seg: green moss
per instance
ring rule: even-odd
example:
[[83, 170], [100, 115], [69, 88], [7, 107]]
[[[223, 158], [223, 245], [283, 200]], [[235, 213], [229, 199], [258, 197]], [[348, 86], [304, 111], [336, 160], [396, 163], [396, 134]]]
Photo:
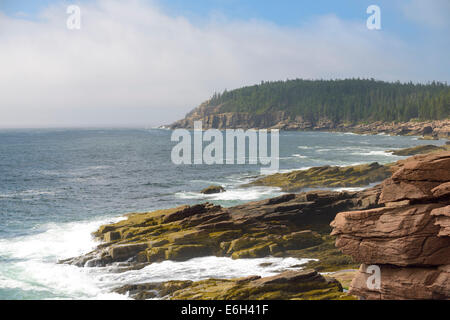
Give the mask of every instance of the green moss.
[[286, 173], [278, 173], [261, 178], [245, 186], [251, 186], [255, 185], [280, 187], [284, 191], [289, 192], [298, 191], [304, 188], [335, 187], [358, 187], [365, 186], [371, 183], [381, 181], [392, 175], [388, 168], [376, 163], [344, 167], [336, 167], [328, 166], [316, 167], [305, 170], [299, 170]]
[[166, 252], [168, 249], [164, 247], [154, 247], [146, 250], [146, 254], [148, 262], [158, 262], [166, 259]]
[[283, 300], [291, 299], [310, 300], [328, 300], [355, 299], [342, 292], [342, 288], [338, 282], [334, 281], [310, 281], [306, 282], [296, 281], [289, 283], [282, 283], [266, 285], [261, 285], [256, 281], [242, 282], [235, 280], [209, 279], [201, 281], [194, 282], [180, 290], [173, 292], [171, 299], [184, 300], [188, 300], [192, 299], [199, 300], [209, 300], [213, 299], [218, 300]]
[[299, 250], [290, 250], [284, 253], [287, 256], [302, 258], [307, 257], [313, 259], [319, 259], [316, 261], [310, 261], [304, 266], [307, 268], [311, 268], [321, 272], [329, 272], [347, 269], [355, 269], [359, 268], [359, 264], [354, 262], [351, 257], [343, 254], [335, 247], [335, 238], [331, 236], [323, 236], [323, 243], [319, 244], [319, 245]]
[[410, 156], [418, 154], [424, 154], [434, 152], [438, 152], [448, 150], [450, 150], [450, 148], [445, 145], [440, 147], [439, 146], [429, 145], [419, 145], [421, 146], [416, 146], [414, 147], [397, 150], [392, 150], [388, 151], [393, 153], [392, 154], [399, 156]]
[[256, 258], [268, 256], [270, 253], [270, 246], [274, 243], [261, 243], [263, 244], [257, 243], [259, 244], [250, 248], [233, 252], [231, 256], [233, 259], [246, 258]]
[[221, 186], [217, 185], [213, 185], [201, 190], [201, 193], [206, 194], [212, 194], [224, 192], [226, 190]]
[[224, 231], [209, 233], [209, 238], [217, 242], [222, 242], [235, 239], [236, 237], [240, 236], [241, 232], [238, 230], [226, 230], [228, 231]]
[[188, 245], [170, 246], [165, 253], [165, 260], [183, 261], [195, 257], [205, 256], [211, 254], [211, 249], [205, 245], [195, 244]]

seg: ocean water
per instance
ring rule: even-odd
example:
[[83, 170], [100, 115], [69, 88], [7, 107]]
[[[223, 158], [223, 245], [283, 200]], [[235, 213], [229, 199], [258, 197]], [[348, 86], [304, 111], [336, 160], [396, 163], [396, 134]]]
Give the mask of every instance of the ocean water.
[[[289, 258], [245, 259], [237, 261], [228, 258], [206, 257], [183, 262], [165, 262], [151, 265], [141, 270], [116, 273], [109, 268], [83, 268], [56, 264], [57, 260], [86, 253], [97, 245], [90, 235], [99, 225], [120, 220], [124, 213], [146, 211], [207, 201], [226, 206], [281, 195], [280, 189], [263, 187], [241, 188], [242, 184], [250, 181], [259, 175], [259, 165], [174, 165], [169, 158], [174, 142], [170, 141], [171, 131], [158, 129], [38, 129], [32, 130], [0, 130], [0, 299], [122, 299], [127, 297], [111, 293], [111, 289], [124, 284], [179, 279], [197, 280], [212, 277], [237, 277], [254, 274], [265, 276], [304, 263], [308, 260]], [[372, 162], [388, 163], [403, 158], [391, 155], [386, 150], [408, 147], [421, 144], [444, 144], [440, 141], [420, 141], [413, 137], [394, 137], [382, 135], [363, 135], [317, 132], [280, 132], [280, 171], [286, 171], [323, 165], [348, 165]], [[222, 184], [227, 192], [213, 195], [202, 195], [198, 191], [212, 184]]]

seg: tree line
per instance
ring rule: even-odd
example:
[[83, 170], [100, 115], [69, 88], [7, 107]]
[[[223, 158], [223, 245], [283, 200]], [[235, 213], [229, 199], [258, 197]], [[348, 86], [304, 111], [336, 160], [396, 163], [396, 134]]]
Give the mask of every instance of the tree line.
[[317, 80], [294, 79], [285, 81], [267, 82], [230, 91], [226, 90], [222, 93], [215, 93], [207, 103], [207, 106], [219, 107], [219, 112], [246, 112], [258, 114], [277, 111], [284, 111], [292, 117], [299, 116], [306, 120], [314, 122], [321, 118], [325, 118], [338, 122], [401, 121], [408, 121], [413, 119], [424, 120], [436, 120], [450, 117], [450, 86], [445, 83], [437, 82], [431, 82], [426, 84], [377, 81], [373, 79]]

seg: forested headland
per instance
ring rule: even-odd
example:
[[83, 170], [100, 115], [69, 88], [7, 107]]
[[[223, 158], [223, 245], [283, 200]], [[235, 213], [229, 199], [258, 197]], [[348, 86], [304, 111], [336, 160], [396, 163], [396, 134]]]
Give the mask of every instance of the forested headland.
[[214, 94], [211, 99], [202, 105], [205, 108], [214, 108], [216, 113], [241, 112], [255, 114], [261, 114], [279, 111], [285, 111], [291, 116], [300, 116], [305, 120], [314, 122], [321, 118], [327, 118], [335, 122], [361, 122], [384, 121], [438, 120], [450, 117], [450, 86], [445, 83], [433, 82], [425, 84], [376, 81], [372, 79], [318, 80], [307, 80], [297, 79], [293, 80], [270, 82], [264, 82], [260, 84]]

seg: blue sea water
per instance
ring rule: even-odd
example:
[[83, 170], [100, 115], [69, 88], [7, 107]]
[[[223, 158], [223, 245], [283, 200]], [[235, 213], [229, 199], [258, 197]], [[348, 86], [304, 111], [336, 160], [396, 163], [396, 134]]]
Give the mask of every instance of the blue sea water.
[[[259, 165], [173, 165], [170, 156], [172, 148], [176, 143], [170, 141], [171, 131], [158, 129], [24, 129], [22, 130], [0, 130], [0, 299], [62, 299], [124, 298], [110, 292], [111, 288], [127, 283], [175, 279], [200, 279], [214, 276], [228, 277], [259, 273], [264, 276], [275, 271], [259, 268], [260, 259], [236, 261], [225, 258], [206, 257], [181, 263], [169, 261], [152, 265], [141, 270], [117, 274], [106, 268], [82, 268], [56, 264], [57, 260], [85, 253], [94, 248], [96, 244], [89, 234], [102, 224], [120, 219], [124, 213], [145, 211], [207, 201], [227, 206], [282, 194], [277, 188], [255, 187], [242, 189], [241, 184], [251, 181], [261, 173]], [[280, 170], [285, 171], [323, 165], [348, 165], [372, 162], [387, 163], [403, 158], [389, 154], [386, 150], [425, 144], [414, 137], [395, 137], [383, 135], [364, 135], [318, 132], [280, 132]], [[202, 195], [198, 191], [212, 184], [222, 184], [227, 192], [213, 195]], [[284, 259], [270, 258], [274, 269], [300, 263], [292, 258]], [[440, 145], [442, 141], [428, 141], [425, 143]]]

